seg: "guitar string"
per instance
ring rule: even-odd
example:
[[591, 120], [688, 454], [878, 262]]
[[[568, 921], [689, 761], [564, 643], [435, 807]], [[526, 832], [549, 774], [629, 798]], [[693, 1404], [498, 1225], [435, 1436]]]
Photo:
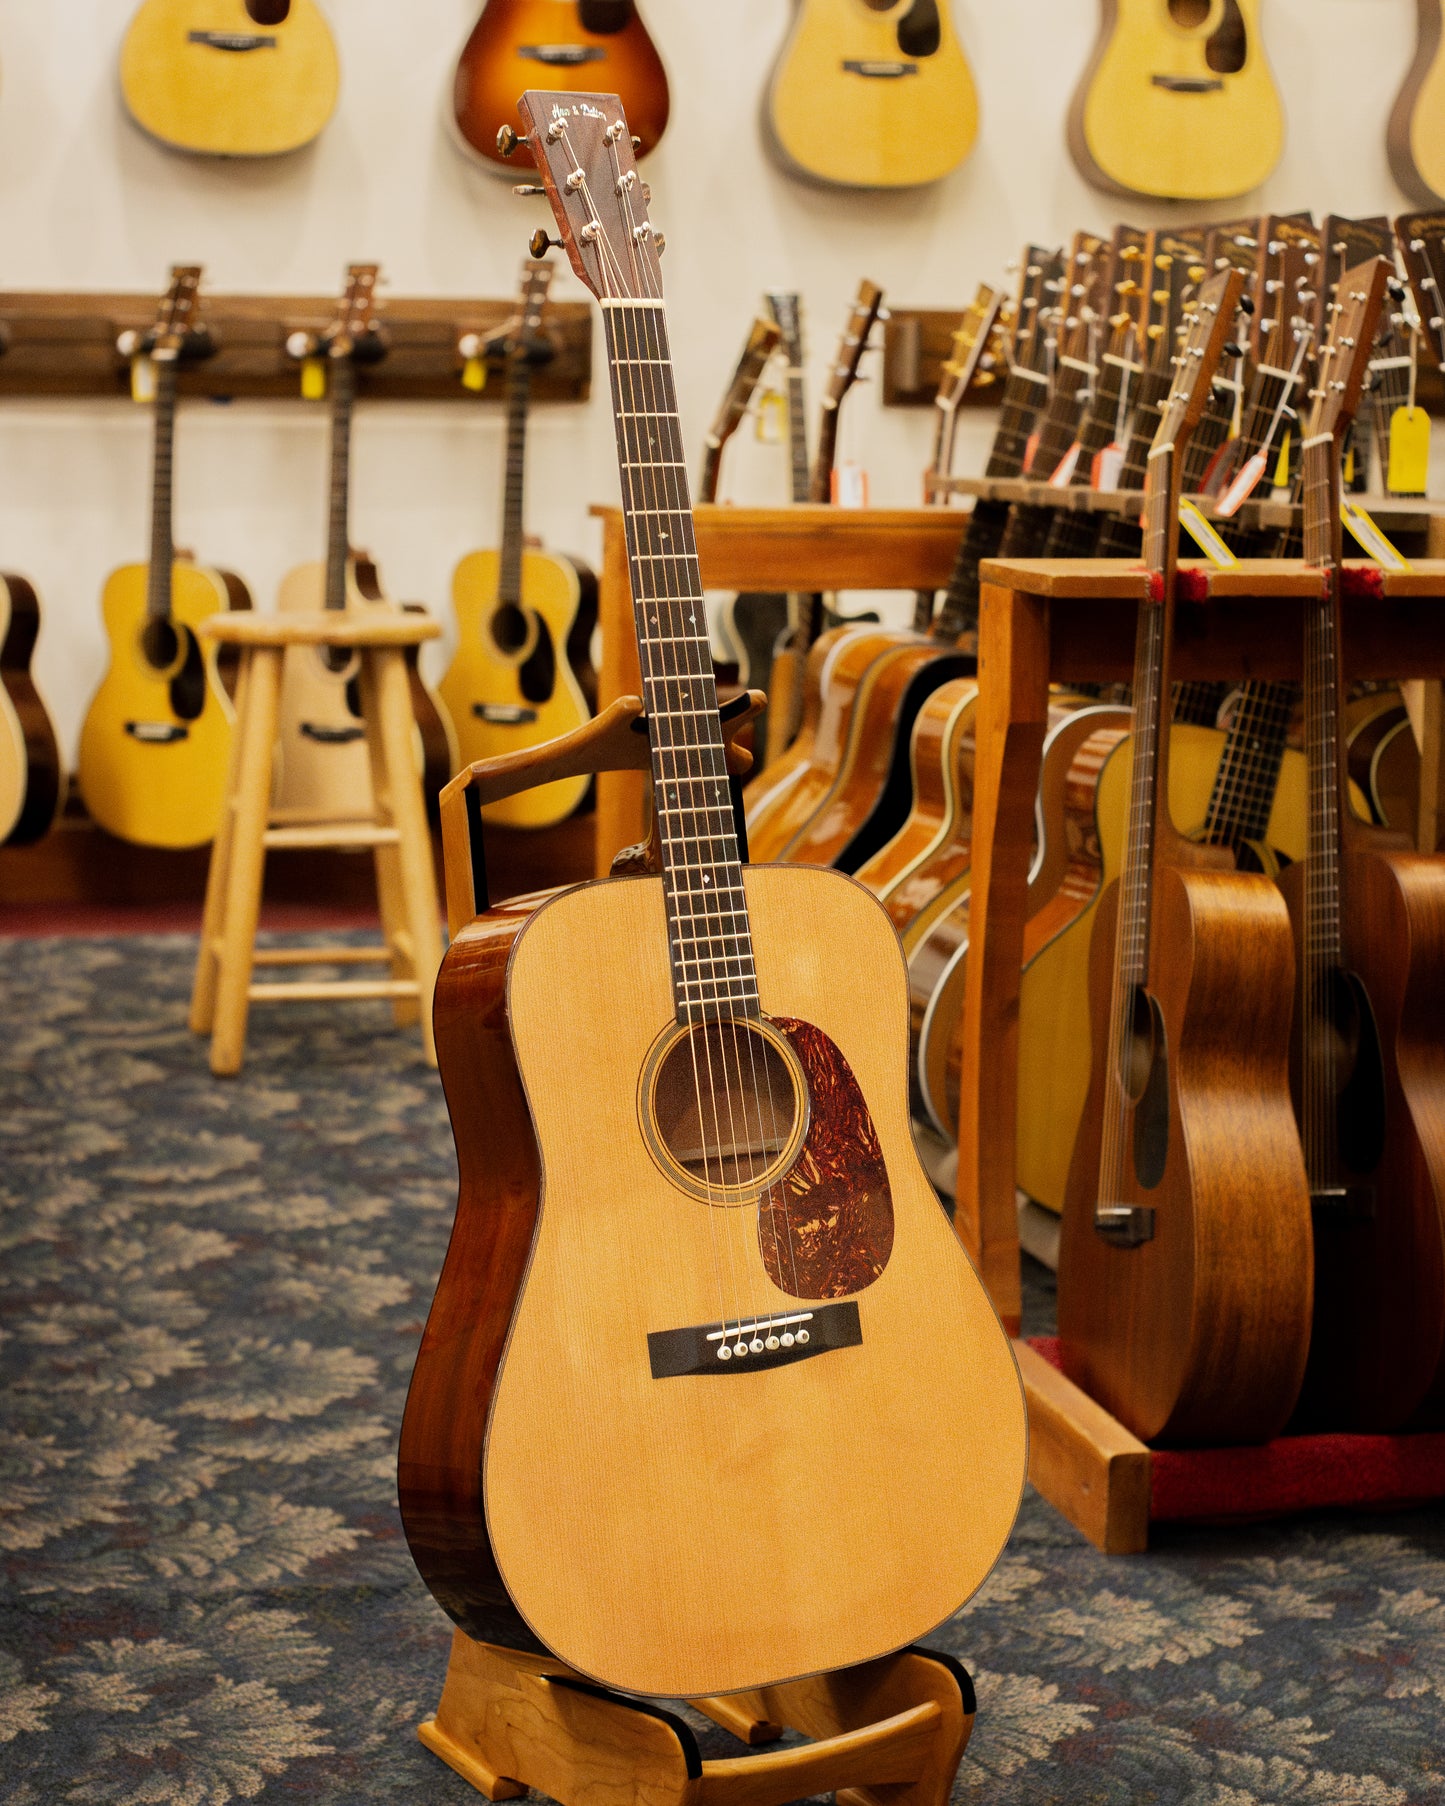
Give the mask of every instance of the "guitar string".
[[[762, 1071], [767, 1082], [760, 1087], [757, 1061], [756, 1032], [739, 1023], [735, 1013], [730, 1016], [734, 1072], [738, 1081], [745, 1138], [752, 1132], [747, 1120], [748, 1098], [752, 1099], [756, 1109], [756, 1140], [743, 1142], [748, 1149], [748, 1189], [758, 1198], [758, 1233], [761, 1242], [764, 1202], [761, 1178], [769, 1163], [763, 1117], [762, 1094], [766, 1092], [774, 1149], [779, 1145], [777, 1100], [773, 1090], [773, 1077], [765, 1057]], [[623, 177], [615, 138], [611, 144], [614, 172], [635, 273], [641, 278], [644, 286], [650, 285], [651, 271], [645, 255], [646, 235], [640, 229], [632, 204], [633, 182]], [[768, 1221], [773, 1243], [773, 1270], [781, 1290], [782, 1267], [777, 1218], [778, 1211], [776, 1190], [769, 1188], [767, 1195]], [[784, 1206], [783, 1218], [796, 1294], [796, 1252], [794, 1248], [790, 1215]], [[733, 1118], [731, 1077], [727, 1071], [724, 1048], [724, 1077], [733, 1145], [738, 1146]], [[676, 561], [668, 560], [668, 576], [684, 583], [689, 575], [685, 556]], [[766, 1335], [762, 1340], [767, 1348], [774, 1349], [779, 1345], [770, 1299]], [[747, 1047], [750, 1084], [743, 1083], [740, 1039]], [[672, 398], [665, 394], [661, 396], [670, 414], [676, 419], [676, 408]], [[660, 363], [645, 367], [662, 369], [664, 381], [670, 373], [669, 367]], [[760, 1352], [756, 1334], [751, 1340], [751, 1353]], [[733, 831], [731, 822], [725, 822], [722, 829], [725, 836]], [[733, 1354], [741, 1352], [741, 1334]], [[701, 596], [700, 581], [691, 587]], [[740, 1210], [738, 1219], [745, 1231], [746, 1226]], [[682, 564], [682, 570], [673, 569], [675, 561]], [[651, 349], [661, 351], [661, 343]]]
[[[700, 1068], [694, 1026], [690, 1021], [685, 1027], [692, 1072], [702, 1170], [702, 1180], [721, 1327], [725, 1344], [729, 1325], [728, 1294], [731, 1290], [735, 1322], [740, 1302], [731, 1246], [725, 1234], [720, 1234]], [[625, 485], [629, 513], [638, 506], [636, 472], [628, 469], [630, 455], [621, 417], [623, 399], [622, 365], [617, 356], [617, 337], [622, 332], [622, 356], [636, 360], [637, 346], [627, 335], [629, 316], [622, 312], [607, 319], [614, 393], [619, 412], [618, 427], [621, 475]], [[591, 221], [599, 222], [595, 237], [601, 286], [611, 296], [620, 300], [626, 294], [623, 273], [584, 182], [578, 186]], [[645, 661], [646, 689], [657, 695], [658, 677], [652, 670], [654, 649], [645, 633], [639, 633], [639, 657]], [[640, 563], [633, 581], [634, 595], [640, 599], [639, 613], [645, 611], [651, 599], [643, 592]], [[557, 131], [575, 170], [579, 167], [564, 124]], [[635, 361], [629, 366], [635, 371], [643, 367]]]
[[[613, 132], [608, 138], [617, 179], [616, 188], [624, 214], [629, 222], [629, 254], [638, 286], [646, 291], [652, 289], [652, 273], [645, 254], [646, 231], [637, 229], [631, 206], [631, 188], [636, 176], [623, 177], [616, 149], [616, 132], [618, 128], [613, 128]], [[666, 394], [658, 395], [658, 383], [665, 391], [667, 372], [665, 361], [661, 356], [648, 355], [634, 366], [646, 373], [638, 385], [646, 391], [645, 398], [653, 404], [649, 410], [653, 418], [658, 421], [676, 417], [676, 407]], [[688, 600], [695, 610], [699, 597], [690, 594], [684, 597], [678, 587], [680, 583], [690, 591], [699, 587], [686, 581], [689, 575], [687, 565], [691, 556], [687, 542], [690, 536], [684, 532], [682, 553], [674, 551], [649, 560], [663, 565], [663, 582], [668, 592], [668, 600]], [[726, 1048], [719, 1047], [723, 1066], [723, 1087], [729, 1113], [730, 1141], [735, 1159], [740, 1144], [736, 1129], [736, 1118], [733, 1112], [732, 1085], [726, 1062]], [[716, 1089], [716, 1075], [712, 1068], [712, 1050], [705, 1027], [702, 1036], [704, 1044], [704, 1055], [708, 1068], [709, 1089], [714, 1108], [714, 1126], [720, 1138], [720, 1122], [717, 1110]], [[743, 1100], [744, 1128], [746, 1132], [746, 1098], [748, 1093], [741, 1081], [741, 1060], [736, 1043], [739, 1031], [735, 1017], [731, 1017], [734, 1046], [734, 1066], [739, 1082], [738, 1089]], [[635, 335], [628, 341], [633, 349], [651, 354], [659, 352], [663, 349], [661, 342], [654, 343]], [[587, 190], [585, 179], [579, 167], [577, 174], [577, 186], [589, 208], [593, 219], [597, 221], [597, 211]], [[752, 1030], [742, 1029], [748, 1043], [750, 1061], [753, 1065], [754, 1083], [751, 1091], [756, 1100], [758, 1094]], [[707, 963], [740, 966], [745, 962], [739, 953], [719, 959], [712, 959]], [[750, 1179], [757, 1180], [756, 1154], [750, 1149], [748, 1160]], [[708, 840], [722, 845], [726, 845], [725, 833], [709, 833]], [[689, 655], [688, 680], [704, 676], [704, 672], [692, 669]], [[641, 326], [641, 314], [636, 314], [626, 319], [626, 325]], [[703, 750], [701, 741], [686, 741], [686, 727], [684, 731], [685, 742], [697, 750]], [[680, 497], [679, 518], [685, 518], [685, 494]], [[744, 1352], [741, 1333], [734, 1353]], [[720, 981], [712, 981], [711, 989], [727, 989]], [[689, 653], [696, 649], [682, 636], [675, 636], [679, 641], [689, 645]], [[695, 1089], [699, 1087], [701, 1078], [700, 1070], [695, 1070]], [[662, 460], [655, 459], [642, 462], [642, 468], [646, 468], [648, 463], [659, 464]], [[685, 723], [689, 722], [689, 714], [680, 710], [680, 717]], [[679, 702], [683, 700], [684, 686], [679, 682]], [[697, 623], [695, 612], [691, 618], [696, 638]], [[656, 300], [660, 308], [661, 298], [660, 294], [647, 297]], [[720, 812], [721, 804], [712, 804], [708, 808]], [[640, 431], [636, 436], [639, 446], [643, 443]], [[700, 1122], [706, 1117], [699, 1105]], [[652, 373], [658, 370], [663, 372], [661, 379]], [[759, 1127], [761, 1140], [761, 1110], [759, 1106]], [[741, 1305], [739, 1305], [739, 1330], [741, 1326]], [[685, 487], [681, 481], [675, 485], [681, 490]], [[756, 1193], [760, 1188], [755, 1184], [751, 1187]], [[771, 1101], [772, 1096], [770, 1080], [768, 1089]], [[708, 748], [716, 755], [718, 748]], [[719, 1007], [720, 1000], [715, 1000], [714, 1007]], [[660, 399], [664, 405], [660, 407], [656, 405]], [[661, 324], [660, 317], [657, 323], [660, 332]], [[745, 895], [739, 887], [738, 895]], [[697, 706], [694, 702], [693, 709], [695, 715]], [[567, 148], [571, 156], [571, 148], [568, 143]], [[686, 986], [686, 975], [684, 971], [683, 978]], [[705, 944], [712, 945], [711, 938]], [[742, 1147], [748, 1146], [744, 1139]], [[698, 912], [691, 912], [693, 918]]]

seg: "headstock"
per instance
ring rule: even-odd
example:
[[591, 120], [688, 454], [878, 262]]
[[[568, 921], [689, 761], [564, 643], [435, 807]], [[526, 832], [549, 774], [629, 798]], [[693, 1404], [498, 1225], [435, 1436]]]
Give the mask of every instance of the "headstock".
[[755, 318], [751, 324], [747, 340], [721, 406], [708, 435], [710, 445], [721, 446], [735, 432], [745, 415], [755, 389], [763, 371], [781, 343], [782, 333], [776, 322]]
[[532, 365], [546, 363], [554, 354], [555, 347], [542, 329], [542, 320], [554, 272], [552, 264], [547, 260], [530, 258], [522, 265], [517, 310], [509, 320], [487, 338], [485, 348], [490, 355], [506, 354]]
[[1161, 373], [1169, 371], [1188, 303], [1207, 274], [1202, 234], [1158, 229], [1150, 233], [1146, 245], [1143, 280], [1145, 291], [1141, 304], [1143, 341], [1149, 369]]
[[1065, 261], [1062, 251], [1028, 245], [1021, 258], [1019, 287], [1015, 308], [1011, 367], [1041, 373], [1047, 360], [1048, 327], [1056, 317], [1065, 285], [1064, 278]]
[[1296, 330], [1313, 331], [1321, 286], [1321, 236], [1308, 215], [1288, 216], [1265, 216], [1260, 222], [1258, 271], [1254, 292], [1252, 347], [1257, 362], [1265, 356], [1267, 346], [1274, 345], [1273, 357]]
[[155, 325], [143, 342], [143, 348], [160, 361], [179, 359], [184, 351], [196, 349], [195, 340], [202, 331], [194, 322], [202, 271], [201, 266], [172, 266], [169, 289], [160, 304]]
[[649, 190], [637, 174], [633, 144], [617, 95], [527, 91], [518, 103], [526, 139], [561, 232], [560, 240], [579, 279], [602, 304], [662, 301], [659, 255], [663, 244], [648, 218]]
[[1331, 438], [1337, 448], [1357, 407], [1373, 347], [1379, 313], [1391, 265], [1384, 257], [1377, 257], [1349, 269], [1338, 282], [1329, 309], [1328, 336], [1319, 351], [1316, 385], [1311, 391], [1312, 408], [1305, 442]]
[[771, 316], [780, 331], [784, 357], [790, 369], [800, 369], [803, 362], [801, 308], [799, 296], [796, 292], [768, 291], [766, 301]]
[[834, 359], [824, 384], [823, 407], [837, 407], [858, 378], [859, 366], [874, 325], [882, 311], [883, 291], [868, 279], [862, 279]]
[[1067, 269], [1067, 280], [1061, 300], [1065, 329], [1071, 332], [1079, 325], [1089, 326], [1101, 319], [1108, 309], [1113, 261], [1113, 246], [1111, 241], [1091, 232], [1077, 232], [1071, 246]]
[[993, 373], [986, 366], [991, 357], [990, 344], [1004, 299], [987, 284], [979, 284], [974, 298], [969, 304], [953, 336], [949, 358], [942, 367], [936, 405], [946, 413], [956, 412], [971, 385], [993, 381]]
[[1426, 333], [1439, 367], [1445, 370], [1445, 211], [1433, 210], [1403, 215], [1396, 219], [1394, 229], [1410, 288], [1414, 297], [1422, 332]]
[[1166, 446], [1182, 446], [1202, 417], [1213, 378], [1234, 324], [1244, 281], [1239, 270], [1225, 267], [1203, 281], [1185, 319], [1184, 341], [1176, 358], [1174, 377], [1154, 441], [1155, 452]]
[[385, 349], [384, 335], [377, 316], [376, 290], [379, 274], [379, 264], [350, 264], [345, 286], [334, 321], [321, 336], [321, 343], [329, 357], [336, 360], [353, 359], [365, 361], [379, 357]]

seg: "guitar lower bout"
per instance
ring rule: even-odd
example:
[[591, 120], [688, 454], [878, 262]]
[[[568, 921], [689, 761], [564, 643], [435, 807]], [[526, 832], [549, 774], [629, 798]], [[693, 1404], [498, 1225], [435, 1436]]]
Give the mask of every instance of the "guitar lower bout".
[[[673, 1153], [660, 1155], [641, 1125], [677, 1037], [660, 879], [622, 879], [577, 887], [547, 901], [517, 934], [505, 980], [506, 1012], [541, 1172], [531, 1249], [515, 1245], [504, 1350], [499, 1322], [459, 1328], [444, 1271], [408, 1408], [418, 1434], [403, 1433], [404, 1471], [427, 1479], [429, 1512], [476, 1457], [423, 1452], [421, 1424], [437, 1442], [473, 1435], [454, 1411], [430, 1410], [417, 1388], [448, 1389], [441, 1372], [469, 1337], [498, 1351], [490, 1402], [481, 1462], [484, 1561], [534, 1636], [577, 1669], [642, 1693], [694, 1696], [865, 1661], [924, 1635], [971, 1596], [1003, 1549], [1022, 1492], [1027, 1429], [1008, 1338], [914, 1155], [907, 1114], [905, 977], [895, 935], [876, 900], [840, 873], [806, 867], [749, 867], [745, 879], [767, 1043], [796, 1106], [788, 1123], [766, 1124], [762, 1181], [750, 1201], [714, 1208], [665, 1164], [688, 1147], [689, 1124], [672, 1115]], [[530, 1157], [480, 1135], [468, 1080], [449, 1074], [442, 1018], [464, 1020], [443, 973], [438, 1004], [443, 1068], [458, 1138], [464, 1212], [491, 1171], [516, 1177]], [[454, 1549], [465, 1541], [467, 1506], [453, 1503], [450, 1529], [425, 1524], [412, 1542]], [[831, 948], [850, 945], [850, 984], [839, 984]], [[468, 1241], [461, 1210], [454, 1247]]]

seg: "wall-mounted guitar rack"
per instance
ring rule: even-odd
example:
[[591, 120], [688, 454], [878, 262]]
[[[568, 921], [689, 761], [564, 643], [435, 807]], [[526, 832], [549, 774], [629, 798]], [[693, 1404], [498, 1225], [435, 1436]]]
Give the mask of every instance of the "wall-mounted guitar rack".
[[[144, 333], [155, 323], [158, 302], [154, 294], [0, 292], [0, 334], [8, 341], [0, 362], [0, 397], [124, 396], [130, 393], [130, 363], [117, 351], [117, 338], [129, 328]], [[203, 293], [198, 316], [209, 328], [217, 347], [213, 356], [183, 365], [178, 386], [182, 395], [216, 400], [299, 397], [300, 369], [285, 347], [292, 332], [322, 333], [335, 320], [336, 297]], [[506, 384], [489, 380], [479, 393], [462, 385], [461, 337], [473, 332], [485, 340], [516, 314], [515, 300], [386, 297], [378, 312], [389, 346], [382, 361], [358, 366], [358, 395], [364, 399], [495, 402], [505, 399]], [[557, 347], [552, 361], [534, 368], [532, 394], [539, 401], [582, 401], [590, 395], [592, 360], [592, 308], [581, 301], [547, 305], [542, 323]]]
[[[937, 393], [942, 366], [950, 354], [953, 336], [964, 319], [961, 310], [890, 307], [890, 316], [884, 326], [882, 387], [885, 406], [931, 406]], [[1445, 376], [1427, 354], [1421, 356], [1418, 373], [1418, 401], [1429, 413], [1436, 415], [1445, 414]], [[1001, 398], [1002, 380], [969, 391], [962, 402], [965, 407], [998, 407]]]

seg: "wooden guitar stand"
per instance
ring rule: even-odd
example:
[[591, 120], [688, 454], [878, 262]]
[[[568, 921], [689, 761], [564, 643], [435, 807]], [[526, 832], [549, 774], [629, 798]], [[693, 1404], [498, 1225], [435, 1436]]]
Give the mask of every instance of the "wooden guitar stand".
[[556, 1660], [474, 1641], [456, 1630], [438, 1714], [418, 1727], [420, 1740], [491, 1801], [518, 1798], [532, 1787], [566, 1806], [611, 1806], [624, 1799], [648, 1806], [771, 1806], [832, 1790], [848, 1806], [945, 1806], [973, 1725], [975, 1698], [969, 1675], [952, 1657], [913, 1648], [860, 1666], [760, 1690], [692, 1701], [695, 1708], [750, 1746], [776, 1745], [789, 1728], [814, 1740], [743, 1757], [703, 1760], [693, 1731], [674, 1711], [597, 1686]]
[[[952, 1656], [913, 1648], [854, 1667], [751, 1692], [691, 1701], [696, 1708], [749, 1746], [777, 1745], [789, 1728], [812, 1740], [739, 1758], [704, 1760], [691, 1727], [674, 1711], [597, 1686], [557, 1659], [478, 1642], [456, 1629], [438, 1712], [419, 1727], [419, 1739], [490, 1800], [514, 1799], [533, 1788], [566, 1806], [612, 1806], [624, 1799], [650, 1806], [775, 1806], [819, 1792], [835, 1791], [846, 1806], [945, 1806], [974, 1722], [975, 1697], [969, 1674]], [[560, 777], [648, 768], [649, 754], [644, 706], [636, 696], [623, 696], [584, 727], [542, 746], [473, 764], [442, 790], [441, 810], [448, 920], [453, 935], [489, 906], [481, 819], [482, 806]], [[734, 739], [765, 703], [754, 690], [721, 710], [729, 772], [739, 779], [750, 769], [751, 757]], [[614, 870], [655, 870], [650, 840], [617, 855]]]

